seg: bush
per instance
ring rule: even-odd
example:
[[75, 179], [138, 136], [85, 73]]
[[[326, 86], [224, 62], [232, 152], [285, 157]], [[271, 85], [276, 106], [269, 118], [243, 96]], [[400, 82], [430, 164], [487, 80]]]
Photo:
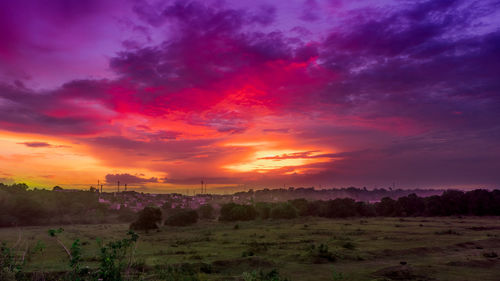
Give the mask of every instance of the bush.
[[305, 216], [310, 215], [309, 212], [309, 203], [306, 199], [302, 198], [299, 199], [289, 200], [289, 203], [294, 207], [297, 209], [299, 217], [300, 216]]
[[269, 218], [270, 217], [271, 207], [271, 203], [259, 202], [255, 204], [255, 208], [258, 214], [258, 216], [259, 218], [264, 220]]
[[241, 205], [233, 203], [229, 203], [224, 205], [223, 205], [220, 212], [221, 214], [219, 220], [224, 221], [232, 221], [243, 220], [241, 221], [249, 220], [253, 220], [256, 218], [257, 214], [256, 208], [250, 205]]
[[276, 205], [271, 209], [270, 216], [273, 219], [289, 219], [296, 218], [298, 215], [297, 209], [294, 207], [289, 203], [281, 203]]
[[168, 217], [166, 221], [165, 222], [166, 225], [175, 226], [185, 226], [196, 223], [198, 219], [198, 214], [196, 211], [192, 210], [182, 210], [180, 211], [175, 213]]
[[206, 204], [201, 206], [198, 208], [198, 214], [201, 219], [213, 219], [214, 215], [214, 209], [210, 204]]
[[157, 223], [161, 222], [162, 218], [162, 213], [160, 209], [155, 207], [153, 207], [147, 206], [149, 207], [145, 207], [142, 211], [140, 211], [138, 215], [138, 219], [130, 225], [130, 229], [137, 230], [144, 230], [157, 229], [158, 227]]
[[309, 255], [312, 259], [313, 263], [319, 264], [320, 263], [328, 262], [332, 262], [336, 261], [336, 255], [333, 253], [329, 251], [328, 246], [324, 244], [320, 244], [317, 248], [315, 245], [310, 245], [312, 246], [308, 249]]

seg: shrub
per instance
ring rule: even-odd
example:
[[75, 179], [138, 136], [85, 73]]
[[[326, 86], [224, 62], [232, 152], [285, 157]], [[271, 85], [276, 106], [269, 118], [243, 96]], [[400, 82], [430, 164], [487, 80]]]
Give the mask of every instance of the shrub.
[[270, 217], [271, 207], [271, 203], [259, 202], [255, 204], [255, 208], [258, 214], [258, 216], [259, 218], [264, 220], [269, 218]]
[[224, 205], [223, 205], [221, 209], [221, 214], [219, 220], [224, 221], [232, 221], [243, 220], [241, 221], [249, 220], [253, 220], [257, 217], [257, 212], [253, 206], [249, 205], [241, 205], [233, 203], [229, 203]]
[[175, 213], [168, 217], [166, 221], [165, 222], [166, 225], [175, 226], [185, 226], [196, 223], [198, 219], [198, 214], [196, 211], [192, 210], [182, 210], [180, 211]]
[[147, 231], [151, 229], [157, 229], [158, 227], [157, 223], [161, 222], [162, 217], [162, 213], [160, 209], [159, 208], [153, 207], [147, 206], [149, 207], [145, 207], [142, 211], [140, 211], [138, 215], [138, 219], [130, 225], [130, 229], [137, 230], [145, 230]]
[[206, 204], [201, 206], [198, 208], [198, 214], [201, 219], [213, 219], [214, 215], [214, 209], [210, 204]]
[[343, 244], [342, 245], [343, 248], [351, 250], [355, 249], [355, 245], [354, 244], [350, 242], [347, 242]]
[[331, 262], [336, 261], [336, 257], [334, 253], [330, 252], [327, 245], [323, 244], [320, 244], [317, 248], [315, 245], [311, 245], [308, 250], [309, 254], [309, 255], [312, 259], [314, 263], [323, 263], [327, 261]]
[[309, 203], [306, 199], [302, 198], [299, 199], [289, 200], [289, 203], [294, 207], [297, 209], [299, 217], [300, 216], [305, 216], [309, 215]]
[[297, 209], [294, 207], [289, 203], [281, 203], [276, 205], [272, 208], [270, 213], [270, 217], [274, 219], [290, 219], [298, 217], [297, 213]]
[[135, 252], [135, 244], [140, 236], [130, 230], [128, 233], [129, 237], [121, 240], [111, 242], [105, 245], [104, 246], [100, 240], [99, 242], [100, 254], [98, 258], [100, 265], [97, 274], [98, 280], [113, 281], [119, 281], [123, 280], [122, 274], [126, 267], [131, 268], [132, 263]]

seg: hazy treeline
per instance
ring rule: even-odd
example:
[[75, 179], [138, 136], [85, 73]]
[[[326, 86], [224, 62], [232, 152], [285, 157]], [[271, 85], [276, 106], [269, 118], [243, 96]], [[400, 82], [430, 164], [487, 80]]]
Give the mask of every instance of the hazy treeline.
[[395, 199], [411, 194], [415, 194], [422, 197], [427, 197], [435, 195], [441, 195], [445, 190], [427, 189], [398, 189], [390, 187], [387, 189], [383, 188], [369, 189], [365, 187], [361, 188], [352, 187], [342, 188], [320, 189], [299, 187], [300, 188], [289, 187], [291, 188], [269, 189], [255, 190], [251, 189], [245, 192], [238, 192], [233, 194], [241, 199], [251, 199], [255, 202], [263, 202], [286, 201], [295, 199], [320, 200], [330, 200], [340, 198], [351, 198], [357, 201], [363, 201], [368, 202], [379, 201], [385, 197], [389, 197]]
[[[217, 214], [210, 204], [204, 205], [196, 212], [186, 209], [163, 209], [164, 216], [160, 215], [160, 219], [167, 225], [185, 225], [194, 223], [200, 218], [212, 219], [218, 216], [220, 221], [252, 220], [257, 218], [266, 219], [270, 218], [281, 219], [293, 218], [299, 216], [314, 216], [334, 218], [342, 217], [371, 216], [438, 216], [461, 215], [500, 215], [500, 190], [491, 191], [479, 189], [467, 192], [452, 190], [445, 191], [440, 195], [421, 197], [415, 194], [411, 194], [394, 199], [387, 197], [382, 198], [380, 202], [369, 203], [348, 198], [327, 200], [309, 200], [302, 198], [272, 203], [254, 201], [250, 204], [241, 204], [233, 203], [223, 204]], [[108, 205], [99, 203], [99, 193], [87, 191], [51, 191], [40, 189], [29, 190], [26, 184], [5, 185], [0, 183], [0, 226], [66, 224], [81, 224], [130, 222], [137, 218], [137, 214], [127, 208], [116, 210], [110, 209]]]
[[273, 218], [280, 219], [293, 218], [299, 216], [315, 216], [332, 218], [386, 216], [448, 216], [453, 215], [496, 216], [500, 215], [500, 190], [491, 191], [481, 189], [466, 192], [451, 190], [446, 191], [441, 195], [436, 195], [428, 197], [420, 197], [414, 194], [401, 197], [396, 200], [388, 197], [383, 198], [380, 202], [374, 203], [358, 202], [349, 198], [342, 199], [309, 201], [304, 199], [296, 199], [280, 203], [268, 203], [260, 202], [250, 205], [242, 205], [231, 203], [223, 205], [220, 211], [220, 220], [225, 221], [263, 219]]
[[80, 223], [82, 224], [112, 222], [126, 216], [123, 212], [110, 210], [107, 206], [99, 203], [98, 198], [98, 194], [94, 192], [84, 191], [63, 192], [40, 189], [29, 190], [27, 184], [19, 184], [5, 185], [0, 182], [0, 227], [10, 226], [35, 225], [64, 224]]

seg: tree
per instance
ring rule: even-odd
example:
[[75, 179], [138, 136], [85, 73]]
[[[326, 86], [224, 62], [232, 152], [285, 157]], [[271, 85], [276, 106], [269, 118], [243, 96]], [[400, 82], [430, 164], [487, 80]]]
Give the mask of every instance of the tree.
[[304, 216], [308, 215], [308, 205], [309, 205], [307, 200], [303, 198], [299, 199], [290, 200], [289, 203], [291, 204], [297, 209], [299, 217], [300, 216]]
[[257, 212], [254, 206], [248, 205], [241, 205], [234, 203], [229, 203], [224, 205], [223, 205], [220, 212], [220, 216], [219, 220], [224, 221], [253, 220], [257, 217]]
[[210, 204], [206, 204], [201, 206], [198, 208], [198, 214], [200, 218], [205, 219], [211, 219], [214, 217], [213, 212], [214, 214], [214, 209]]
[[270, 213], [270, 217], [274, 219], [289, 219], [296, 218], [298, 215], [297, 209], [289, 203], [281, 203], [276, 205], [272, 208]]
[[258, 202], [255, 204], [255, 208], [258, 214], [258, 217], [261, 219], [268, 219], [270, 216], [271, 209], [271, 205], [270, 203], [262, 202]]
[[176, 212], [167, 218], [165, 222], [166, 225], [175, 226], [185, 226], [196, 223], [198, 219], [198, 214], [196, 211], [192, 210], [178, 210], [180, 211]]
[[399, 198], [397, 202], [399, 206], [400, 206], [402, 211], [402, 215], [407, 216], [418, 216], [423, 214], [425, 210], [425, 203], [423, 199], [419, 197], [414, 193], [412, 193], [407, 196], [401, 197]]
[[161, 222], [162, 218], [162, 214], [160, 209], [156, 207], [147, 206], [141, 211], [139, 213], [138, 219], [130, 225], [130, 228], [134, 230], [145, 230], [147, 231], [151, 229], [157, 229], [158, 227], [157, 223]]
[[398, 203], [393, 199], [389, 197], [384, 197], [380, 202], [376, 203], [375, 207], [378, 215], [381, 216], [396, 216], [400, 215], [400, 209]]

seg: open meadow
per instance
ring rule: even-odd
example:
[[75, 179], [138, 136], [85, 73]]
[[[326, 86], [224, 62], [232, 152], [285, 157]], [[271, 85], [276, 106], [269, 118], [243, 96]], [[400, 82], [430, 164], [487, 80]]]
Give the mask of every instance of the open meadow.
[[[453, 281], [466, 280], [500, 280], [500, 220], [496, 217], [457, 217], [373, 218], [333, 219], [302, 217], [290, 220], [260, 220], [245, 222], [235, 222], [201, 221], [193, 226], [179, 227], [164, 226], [158, 231], [140, 232], [134, 259], [136, 269], [143, 272], [138, 278], [146, 280], [170, 280], [161, 277], [154, 268], [170, 265], [187, 268], [194, 273], [191, 280], [254, 280], [249, 277], [253, 272], [278, 270], [281, 277], [290, 280], [445, 280]], [[32, 255], [23, 270], [29, 272], [45, 272], [45, 276], [70, 270], [68, 259], [64, 250], [48, 233], [49, 226], [0, 229], [0, 240], [12, 245], [20, 238], [32, 247], [38, 243], [45, 249]], [[62, 242], [69, 247], [77, 237], [81, 242], [83, 266], [97, 267], [96, 257], [99, 251], [97, 238], [105, 242], [125, 238], [129, 226], [125, 224], [105, 224], [101, 225], [67, 225], [59, 236]]]

